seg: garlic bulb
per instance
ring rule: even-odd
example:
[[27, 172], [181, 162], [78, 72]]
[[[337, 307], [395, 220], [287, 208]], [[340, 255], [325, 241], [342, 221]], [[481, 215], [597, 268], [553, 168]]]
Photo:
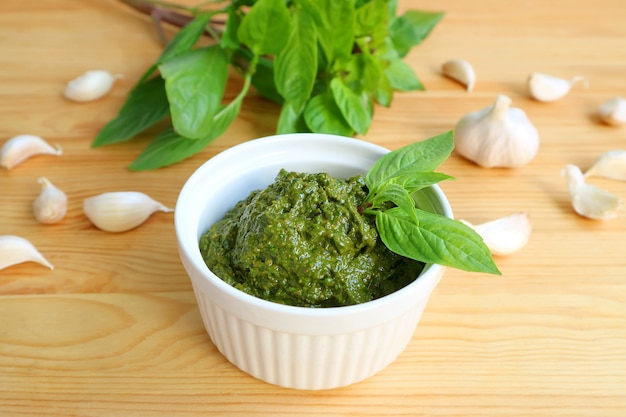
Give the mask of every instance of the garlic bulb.
[[43, 186], [40, 194], [33, 202], [33, 213], [36, 220], [43, 224], [50, 224], [58, 222], [64, 218], [67, 211], [67, 198], [66, 194], [55, 186], [45, 177], [41, 177], [38, 181]]
[[94, 70], [86, 72], [80, 76], [70, 81], [66, 86], [64, 92], [64, 96], [69, 99], [74, 101], [83, 102], [95, 100], [104, 96], [110, 91], [116, 79], [122, 77], [118, 75], [113, 75], [106, 71], [102, 70]]
[[468, 114], [461, 118], [455, 128], [455, 141], [456, 149], [459, 154], [483, 167], [505, 167], [510, 168], [523, 166], [531, 161], [535, 156], [539, 147], [539, 135], [535, 127], [529, 120], [523, 110], [516, 108], [510, 108], [511, 98], [500, 94], [493, 105]]
[[626, 150], [613, 150], [603, 153], [585, 173], [585, 177], [596, 176], [612, 179], [626, 181]]
[[138, 226], [145, 222], [152, 214], [158, 211], [169, 212], [173, 210], [154, 200], [144, 193], [132, 191], [126, 191], [124, 192], [109, 192], [85, 199], [83, 206], [84, 213], [95, 226], [103, 230], [111, 232], [121, 232], [129, 230]]
[[626, 99], [619, 97], [615, 97], [610, 99], [605, 102], [600, 106], [598, 111], [600, 120], [609, 125], [614, 125], [614, 126], [626, 124]]
[[616, 217], [623, 204], [622, 200], [614, 194], [599, 188], [591, 184], [587, 184], [583, 175], [579, 167], [572, 165], [566, 165], [561, 173], [567, 178], [569, 192], [573, 208], [579, 215], [592, 219], [599, 220], [607, 220]]
[[586, 87], [587, 82], [583, 76], [576, 76], [569, 80], [541, 73], [534, 72], [530, 75], [527, 82], [530, 96], [536, 100], [543, 102], [550, 102], [558, 100], [567, 95], [574, 84], [580, 81], [584, 82]]
[[33, 156], [43, 154], [55, 155], [58, 156], [62, 154], [62, 149], [58, 146], [54, 148], [39, 136], [24, 134], [13, 137], [6, 141], [2, 148], [0, 155], [0, 166], [10, 170], [11, 169]]
[[484, 242], [493, 255], [508, 255], [517, 251], [526, 245], [529, 240], [532, 231], [532, 227], [529, 216], [527, 212], [521, 212], [483, 223], [478, 225], [474, 225], [464, 220], [460, 221], [473, 229], [483, 238]]
[[465, 86], [467, 92], [471, 92], [474, 86], [476, 77], [474, 69], [470, 63], [461, 59], [452, 59], [445, 62], [442, 66], [442, 74], [460, 83]]
[[10, 266], [29, 261], [38, 263], [52, 269], [54, 269], [53, 265], [37, 250], [31, 242], [24, 238], [12, 235], [4, 235], [0, 237], [0, 270]]

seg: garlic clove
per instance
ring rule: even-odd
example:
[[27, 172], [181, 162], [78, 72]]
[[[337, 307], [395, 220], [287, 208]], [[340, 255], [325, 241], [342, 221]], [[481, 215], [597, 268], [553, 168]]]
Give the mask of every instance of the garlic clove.
[[471, 92], [474, 86], [476, 77], [474, 69], [470, 63], [461, 59], [452, 59], [445, 62], [442, 66], [442, 74], [460, 83], [465, 86], [467, 92]]
[[25, 262], [35, 262], [45, 266], [51, 269], [54, 269], [53, 265], [39, 252], [31, 242], [24, 238], [12, 235], [2, 235], [0, 238], [0, 270], [1, 270], [10, 266]]
[[5, 142], [0, 153], [0, 166], [9, 170], [13, 168], [31, 157], [37, 155], [46, 154], [59, 156], [62, 155], [62, 150], [59, 146], [53, 147], [40, 137], [35, 135], [23, 134], [11, 138]]
[[111, 75], [108, 71], [100, 70], [94, 70], [86, 72], [80, 76], [68, 82], [64, 91], [64, 96], [69, 99], [74, 101], [81, 102], [92, 101], [100, 98], [107, 94], [111, 89], [116, 79], [122, 77], [119, 75]]
[[123, 232], [134, 228], [142, 224], [154, 213], [158, 211], [167, 212], [172, 212], [173, 210], [154, 200], [144, 193], [133, 191], [126, 191], [122, 192], [109, 192], [85, 199], [83, 205], [83, 211], [90, 221], [97, 227], [105, 231], [112, 232]]
[[55, 186], [45, 177], [41, 177], [38, 181], [42, 186], [41, 194], [33, 201], [33, 213], [36, 220], [43, 224], [51, 224], [59, 222], [65, 217], [67, 210], [67, 198], [66, 194]]
[[528, 243], [532, 229], [532, 225], [530, 221], [530, 217], [527, 212], [520, 212], [486, 222], [476, 225], [464, 220], [460, 221], [471, 228], [482, 237], [485, 243], [493, 255], [509, 255], [520, 250]]
[[500, 94], [491, 106], [469, 113], [462, 117], [456, 125], [454, 130], [456, 151], [466, 158], [485, 168], [501, 167], [510, 168], [520, 167], [527, 164], [535, 157], [539, 147], [539, 135], [537, 130], [527, 117], [523, 110], [509, 107], [512, 102], [510, 98]]
[[599, 108], [598, 113], [600, 120], [609, 125], [613, 125], [614, 126], [626, 124], [626, 99], [619, 97], [613, 97], [602, 104]]
[[584, 176], [587, 177], [595, 176], [618, 180], [626, 181], [626, 150], [614, 150], [603, 153], [589, 169], [585, 172]]
[[596, 220], [607, 220], [616, 217], [623, 204], [622, 200], [617, 196], [607, 191], [585, 182], [585, 178], [579, 167], [569, 164], [563, 168], [562, 174], [567, 178], [569, 192], [573, 208], [575, 212], [584, 217]]
[[530, 75], [527, 82], [530, 96], [536, 100], [543, 102], [550, 102], [558, 100], [567, 95], [574, 84], [580, 81], [584, 82], [587, 85], [586, 79], [581, 76], [576, 76], [569, 80], [541, 73], [534, 72]]
[[519, 250], [528, 243], [532, 230], [532, 226], [527, 212], [521, 212], [489, 221], [478, 225], [474, 225], [464, 220], [459, 220], [473, 229], [481, 236], [493, 255], [508, 255]]

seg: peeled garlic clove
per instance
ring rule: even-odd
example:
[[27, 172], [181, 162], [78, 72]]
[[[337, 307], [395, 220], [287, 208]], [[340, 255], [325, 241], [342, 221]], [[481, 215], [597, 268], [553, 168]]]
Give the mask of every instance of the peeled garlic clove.
[[476, 231], [483, 239], [486, 245], [494, 255], [508, 255], [517, 251], [526, 245], [529, 240], [532, 231], [532, 227], [528, 213], [524, 212], [520, 212], [484, 223], [478, 225], [474, 225], [464, 220], [461, 221]]
[[500, 94], [493, 105], [468, 114], [461, 118], [455, 128], [455, 146], [458, 153], [481, 166], [486, 168], [499, 167], [513, 168], [522, 166], [530, 162], [535, 156], [539, 147], [539, 135], [535, 127], [529, 120], [523, 110], [516, 108], [511, 108], [511, 98]]
[[37, 250], [31, 242], [24, 238], [12, 235], [4, 235], [0, 237], [0, 270], [10, 266], [29, 261], [38, 263], [52, 269], [54, 269], [53, 265]]
[[452, 59], [445, 62], [442, 66], [442, 74], [460, 83], [465, 86], [467, 92], [471, 92], [474, 86], [476, 77], [474, 69], [470, 63], [461, 59]]
[[54, 148], [39, 136], [24, 134], [13, 137], [6, 141], [2, 148], [0, 155], [0, 166], [10, 170], [32, 156], [44, 154], [54, 155], [58, 156], [62, 154], [62, 149], [58, 146]]
[[600, 220], [607, 220], [616, 217], [623, 203], [621, 199], [615, 195], [607, 191], [601, 189], [591, 184], [587, 184], [583, 175], [579, 167], [572, 165], [566, 165], [561, 173], [567, 178], [569, 192], [574, 210], [580, 215], [591, 219]]
[[49, 224], [56, 223], [63, 219], [67, 211], [67, 197], [65, 193], [52, 184], [49, 180], [42, 176], [38, 181], [43, 186], [40, 194], [33, 202], [33, 213], [36, 220], [43, 224]]
[[598, 113], [601, 120], [605, 123], [611, 125], [621, 125], [626, 124], [626, 99], [619, 97], [615, 97], [608, 100], [602, 104], [599, 108]]
[[613, 150], [602, 154], [588, 170], [584, 174], [585, 177], [596, 176], [612, 179], [626, 181], [626, 150]]
[[129, 230], [138, 226], [145, 222], [152, 214], [158, 211], [167, 212], [172, 212], [173, 210], [154, 200], [144, 193], [132, 191], [127, 191], [123, 192], [109, 192], [85, 199], [83, 206], [84, 213], [95, 226], [105, 231], [112, 232], [121, 232]]
[[528, 79], [528, 87], [531, 97], [539, 101], [546, 102], [550, 102], [558, 100], [567, 95], [574, 84], [580, 81], [586, 82], [585, 78], [581, 76], [576, 76], [569, 80], [545, 74], [535, 72], [530, 75]]
[[121, 77], [119, 75], [115, 76], [104, 70], [93, 70], [86, 72], [82, 75], [70, 81], [66, 86], [64, 92], [64, 96], [69, 99], [74, 101], [83, 102], [95, 100], [104, 96], [110, 91], [116, 79]]

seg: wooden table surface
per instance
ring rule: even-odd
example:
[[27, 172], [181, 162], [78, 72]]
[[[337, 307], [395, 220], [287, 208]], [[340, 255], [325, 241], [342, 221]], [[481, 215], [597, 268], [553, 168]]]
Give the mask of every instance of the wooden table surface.
[[[64, 147], [63, 157], [36, 157], [11, 171], [0, 170], [0, 234], [20, 235], [31, 240], [56, 267], [53, 271], [30, 262], [0, 270], [0, 416], [322, 416], [626, 416], [626, 212], [607, 222], [587, 220], [573, 213], [561, 169], [568, 162], [586, 168], [604, 151], [626, 148], [626, 129], [599, 124], [595, 111], [607, 98], [626, 94], [626, 6], [622, 0], [489, 1], [443, 0], [400, 1], [400, 7], [446, 11], [445, 17], [425, 42], [406, 58], [428, 90], [397, 94], [390, 109], [378, 108], [366, 140], [392, 149], [451, 129], [462, 115], [491, 104], [497, 94], [506, 94], [525, 111], [542, 135], [537, 159], [520, 169], [482, 169], [455, 154], [441, 168], [458, 179], [442, 185], [458, 217], [478, 223], [520, 211], [529, 211], [534, 229], [530, 242], [519, 253], [495, 259], [504, 274], [500, 277], [449, 270], [434, 293], [411, 343], [395, 362], [374, 377], [342, 389], [314, 392], [284, 389], [261, 382], [239, 371], [221, 356], [204, 331], [191, 287], [177, 254], [172, 213], [158, 213], [140, 228], [121, 234], [105, 233], [93, 227], [82, 213], [82, 199], [105, 191], [138, 190], [172, 207], [186, 178], [209, 157], [244, 140], [273, 134], [279, 108], [252, 94], [245, 101], [240, 116], [225, 134], [199, 154], [179, 164], [152, 172], [129, 172], [126, 167], [155, 134], [119, 145], [95, 149], [89, 146], [98, 130], [116, 114], [128, 90], [162, 48], [149, 20], [112, 0], [1, 0], [0, 9], [0, 141], [21, 133], [35, 134]], [[70, 103], [60, 95], [66, 82], [88, 69], [104, 69], [125, 75], [106, 98], [85, 104]], [[39, 192], [38, 178], [44, 175], [69, 195], [69, 214], [60, 224], [45, 226], [34, 221], [30, 204]], [[563, 77], [586, 76], [590, 86], [576, 85], [564, 100], [550, 104], [531, 101], [525, 90], [526, 77], [535, 70]], [[477, 71], [477, 85], [471, 94], [439, 73], [440, 64], [451, 58], [467, 58]], [[592, 179], [593, 183], [626, 198], [626, 182]]]

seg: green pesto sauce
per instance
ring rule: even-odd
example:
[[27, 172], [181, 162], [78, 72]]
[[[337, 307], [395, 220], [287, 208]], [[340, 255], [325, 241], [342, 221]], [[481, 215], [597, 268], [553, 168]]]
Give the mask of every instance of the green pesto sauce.
[[358, 205], [366, 198], [367, 192], [363, 177], [359, 176], [345, 180], [335, 179], [326, 174], [303, 174], [281, 170], [274, 183], [263, 190], [255, 191], [239, 203], [201, 237], [200, 247], [203, 258], [213, 273], [229, 284], [253, 296], [278, 303], [306, 307], [331, 307], [358, 304], [378, 298], [398, 290], [414, 280], [422, 270], [423, 264], [396, 254], [388, 250], [378, 236], [374, 216], [359, 214]]

